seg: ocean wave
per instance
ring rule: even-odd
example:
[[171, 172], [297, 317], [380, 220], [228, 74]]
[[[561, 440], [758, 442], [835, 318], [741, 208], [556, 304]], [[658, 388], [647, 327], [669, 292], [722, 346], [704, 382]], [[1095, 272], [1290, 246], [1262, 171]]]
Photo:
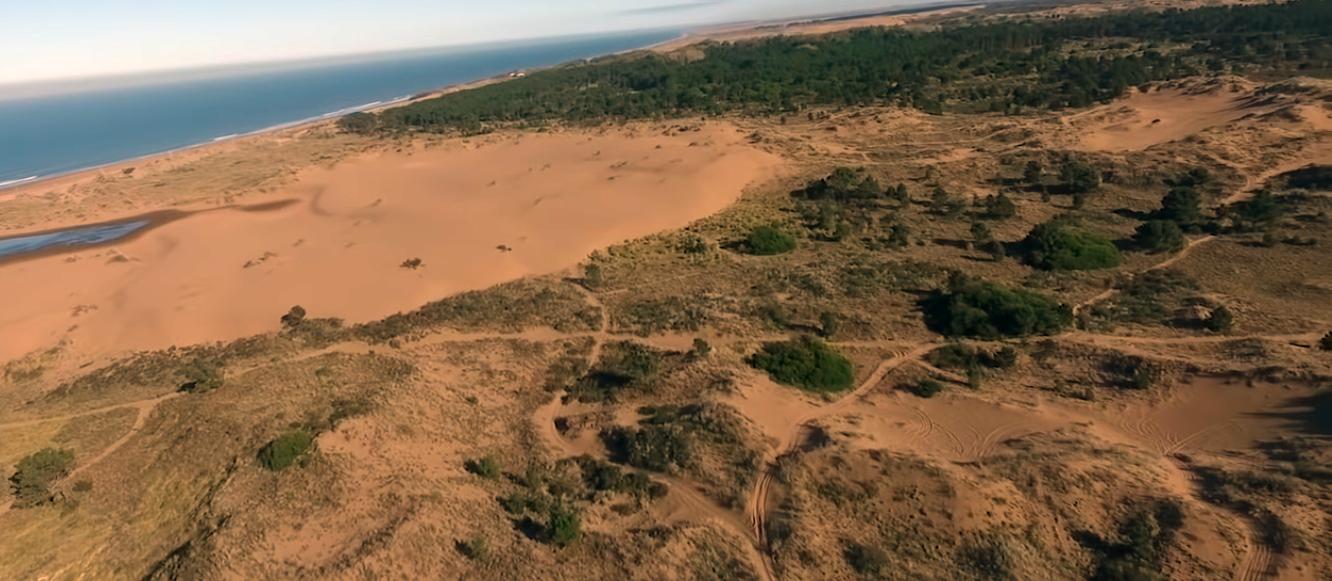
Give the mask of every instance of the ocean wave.
[[31, 176], [29, 177], [6, 181], [0, 181], [0, 188], [4, 188], [37, 180], [41, 176]]
[[238, 134], [229, 134], [223, 136], [212, 138], [214, 142], [222, 141], [232, 139], [238, 137]]

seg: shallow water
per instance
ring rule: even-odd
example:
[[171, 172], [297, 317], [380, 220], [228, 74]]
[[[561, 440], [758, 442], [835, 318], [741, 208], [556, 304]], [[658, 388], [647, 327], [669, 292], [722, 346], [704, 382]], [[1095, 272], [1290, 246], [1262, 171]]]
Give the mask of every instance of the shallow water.
[[56, 248], [81, 246], [101, 244], [114, 241], [134, 233], [150, 224], [151, 220], [135, 220], [124, 222], [72, 228], [58, 231], [0, 239], [0, 258], [4, 258]]

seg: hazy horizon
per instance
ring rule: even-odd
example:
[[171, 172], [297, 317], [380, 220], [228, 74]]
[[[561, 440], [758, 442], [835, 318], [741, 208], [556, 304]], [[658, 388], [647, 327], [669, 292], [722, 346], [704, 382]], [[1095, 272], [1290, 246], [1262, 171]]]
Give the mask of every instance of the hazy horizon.
[[449, 1], [430, 5], [421, 0], [328, 0], [317, 4], [311, 0], [272, 2], [239, 0], [226, 6], [180, 6], [168, 0], [131, 0], [113, 3], [90, 0], [59, 0], [48, 3], [15, 6], [6, 11], [14, 30], [0, 37], [0, 50], [26, 57], [0, 62], [0, 89], [37, 85], [55, 85], [211, 69], [311, 62], [414, 51], [444, 50], [477, 45], [642, 30], [682, 29], [725, 23], [937, 4], [939, 0], [628, 0], [609, 8], [589, 0], [558, 0], [541, 4], [533, 0], [493, 0], [482, 5]]

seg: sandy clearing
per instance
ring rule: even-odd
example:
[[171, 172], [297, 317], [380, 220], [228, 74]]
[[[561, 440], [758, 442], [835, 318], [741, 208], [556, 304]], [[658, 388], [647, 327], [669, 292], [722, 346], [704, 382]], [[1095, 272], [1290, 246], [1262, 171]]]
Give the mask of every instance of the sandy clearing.
[[958, 14], [984, 9], [984, 5], [948, 7], [906, 14], [883, 14], [852, 18], [843, 18], [754, 23], [718, 26], [695, 31], [673, 40], [650, 47], [655, 52], [670, 52], [703, 42], [733, 42], [775, 36], [794, 36], [827, 34], [860, 28], [902, 26], [932, 18]]
[[1147, 92], [1134, 91], [1127, 97], [1069, 118], [1081, 133], [1080, 144], [1084, 150], [1110, 152], [1143, 150], [1152, 146], [1182, 139], [1207, 129], [1236, 121], [1250, 114], [1268, 112], [1271, 107], [1253, 107], [1246, 100], [1250, 93], [1230, 88], [1218, 88], [1202, 93], [1179, 88], [1165, 88]]
[[[7, 299], [0, 316], [0, 362], [67, 340], [78, 357], [109, 356], [127, 351], [232, 339], [275, 329], [278, 316], [297, 303], [314, 315], [368, 321], [462, 291], [571, 267], [593, 250], [636, 237], [681, 227], [729, 206], [750, 185], [780, 168], [780, 159], [747, 146], [739, 130], [716, 123], [694, 132], [671, 135], [631, 130], [585, 133], [502, 135], [479, 140], [453, 140], [438, 148], [368, 155], [334, 167], [304, 170], [296, 184], [273, 195], [273, 200], [299, 198], [301, 204], [266, 212], [209, 211], [161, 227], [116, 247], [0, 265], [0, 295]], [[414, 270], [399, 267], [410, 258], [421, 258], [425, 267]]]

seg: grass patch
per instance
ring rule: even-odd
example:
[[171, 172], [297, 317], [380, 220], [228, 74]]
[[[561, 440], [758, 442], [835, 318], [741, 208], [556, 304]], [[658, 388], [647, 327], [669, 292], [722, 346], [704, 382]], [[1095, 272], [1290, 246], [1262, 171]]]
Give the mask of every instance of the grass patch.
[[303, 428], [295, 428], [284, 433], [269, 443], [260, 450], [258, 457], [261, 464], [270, 471], [280, 471], [289, 467], [301, 459], [313, 448], [315, 435], [310, 431]]

